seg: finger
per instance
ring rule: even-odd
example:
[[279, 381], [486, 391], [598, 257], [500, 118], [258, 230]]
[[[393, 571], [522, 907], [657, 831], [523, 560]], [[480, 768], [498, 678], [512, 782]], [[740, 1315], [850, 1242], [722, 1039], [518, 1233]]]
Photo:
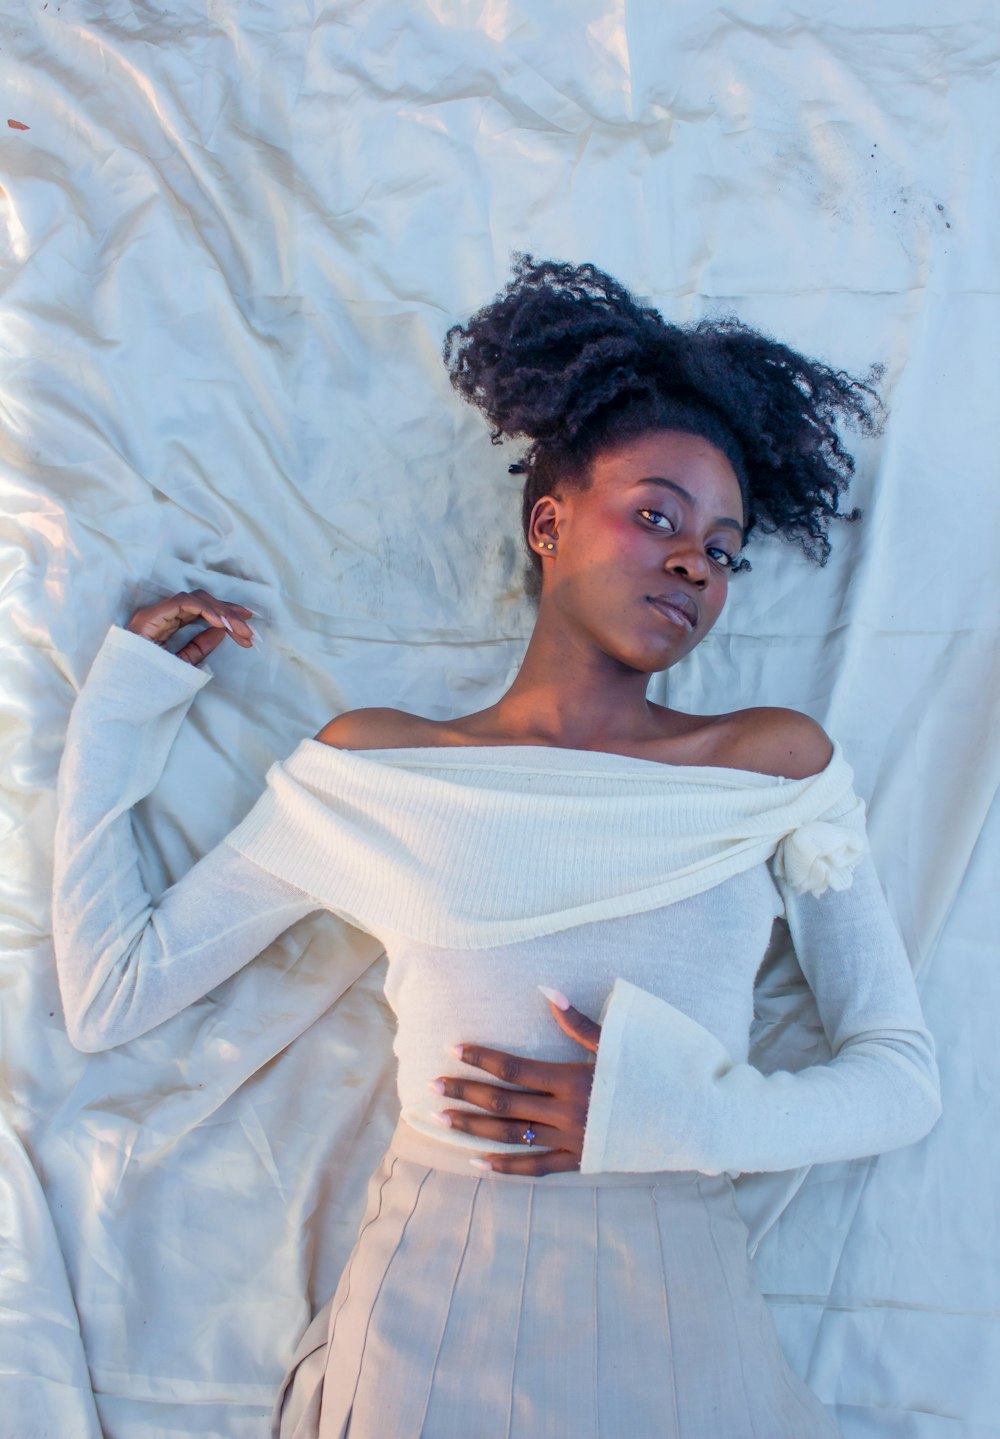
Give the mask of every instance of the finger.
[[199, 633], [176, 652], [174, 656], [194, 665], [202, 663], [223, 641], [225, 637], [225, 631], [218, 629], [209, 629]]
[[547, 1094], [553, 1093], [559, 1074], [566, 1066], [553, 1062], [532, 1060], [507, 1052], [481, 1046], [468, 1044], [456, 1046], [453, 1052], [465, 1064], [492, 1074], [510, 1084]]
[[[567, 1135], [565, 1131], [533, 1119], [521, 1118], [500, 1119], [465, 1111], [441, 1111], [441, 1120], [450, 1119], [451, 1123], [446, 1127], [483, 1138], [491, 1143], [500, 1143], [526, 1147], [562, 1148], [567, 1142]], [[524, 1138], [526, 1133], [533, 1136], [530, 1143]]]
[[198, 589], [191, 592], [193, 596], [203, 601], [201, 614], [209, 623], [220, 625], [228, 632], [235, 641], [250, 648], [256, 635], [245, 615], [250, 613], [247, 609], [218, 599], [205, 590]]
[[597, 1053], [602, 1026], [570, 1005], [564, 1010], [550, 1000], [552, 1013], [559, 1027], [572, 1039], [593, 1053]]
[[519, 1088], [510, 1089], [480, 1081], [446, 1077], [431, 1083], [437, 1093], [472, 1104], [499, 1116], [515, 1115], [524, 1111], [529, 1099], [531, 1112], [537, 1114], [539, 1118], [550, 1119], [550, 1109], [558, 1103], [542, 1091]]
[[545, 1154], [535, 1155], [530, 1154], [520, 1155], [483, 1153], [482, 1158], [490, 1162], [491, 1171], [497, 1173], [536, 1176], [543, 1176], [550, 1173], [574, 1171], [579, 1169], [579, 1156], [565, 1149], [551, 1151]]

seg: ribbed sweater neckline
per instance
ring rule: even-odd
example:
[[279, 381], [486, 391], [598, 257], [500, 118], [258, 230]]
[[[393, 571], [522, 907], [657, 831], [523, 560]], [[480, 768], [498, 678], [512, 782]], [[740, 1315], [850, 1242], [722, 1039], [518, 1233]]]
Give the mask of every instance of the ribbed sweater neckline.
[[363, 928], [447, 947], [484, 948], [665, 904], [695, 893], [792, 846], [800, 851], [811, 876], [847, 872], [861, 851], [862, 807], [851, 789], [852, 772], [837, 748], [821, 774], [798, 780], [714, 767], [668, 766], [633, 756], [541, 746], [433, 746], [349, 752], [305, 738], [287, 760], [271, 765], [266, 792], [227, 840], [250, 859], [322, 899], [338, 914]]
[[838, 745], [834, 743], [831, 759], [823, 770], [802, 780], [728, 766], [678, 764], [615, 752], [532, 744], [411, 746], [357, 750], [342, 749], [314, 739], [302, 739], [296, 753], [304, 760], [335, 765], [338, 761], [327, 759], [324, 753], [379, 765], [426, 769], [536, 770], [544, 774], [575, 773], [582, 768], [593, 773], [637, 766], [647, 775], [680, 778], [754, 787], [816, 782], [840, 769], [844, 761]]

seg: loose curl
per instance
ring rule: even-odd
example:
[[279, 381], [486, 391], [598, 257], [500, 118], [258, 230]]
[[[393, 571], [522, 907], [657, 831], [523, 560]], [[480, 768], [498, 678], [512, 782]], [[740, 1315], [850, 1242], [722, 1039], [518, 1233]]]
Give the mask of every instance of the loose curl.
[[[861, 511], [842, 512], [838, 505], [856, 466], [837, 434], [838, 421], [871, 435], [881, 429], [882, 405], [875, 387], [883, 370], [875, 365], [863, 381], [807, 357], [731, 317], [704, 320], [687, 327], [667, 323], [655, 308], [640, 305], [624, 286], [593, 265], [539, 261], [516, 253], [512, 278], [496, 299], [447, 333], [443, 353], [453, 387], [487, 416], [493, 443], [522, 436], [531, 443], [511, 472], [526, 473], [521, 514], [526, 539], [536, 500], [565, 486], [587, 489], [591, 463], [598, 454], [656, 429], [682, 430], [708, 439], [728, 457], [743, 491], [747, 537], [756, 530], [798, 543], [811, 560], [825, 565], [830, 552], [830, 520], [857, 520]], [[540, 594], [541, 561], [530, 547], [529, 594]]]

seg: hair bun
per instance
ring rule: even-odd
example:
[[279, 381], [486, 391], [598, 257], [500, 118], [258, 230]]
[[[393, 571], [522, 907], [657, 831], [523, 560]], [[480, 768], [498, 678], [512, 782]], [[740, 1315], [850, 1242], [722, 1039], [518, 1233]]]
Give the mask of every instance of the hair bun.
[[[573, 442], [592, 412], [602, 404], [602, 392], [615, 399], [621, 386], [646, 374], [645, 390], [664, 359], [664, 343], [672, 330], [655, 309], [640, 306], [620, 283], [591, 264], [576, 265], [548, 260], [537, 262], [528, 253], [514, 255], [514, 274], [500, 295], [463, 325], [454, 325], [445, 336], [444, 357], [454, 387], [487, 416], [495, 443], [503, 437], [524, 437], [544, 444]], [[563, 400], [575, 394], [576, 403], [551, 403], [554, 392]]]
[[494, 444], [506, 437], [527, 437], [530, 447], [510, 473], [527, 473], [523, 511], [556, 480], [583, 483], [590, 461], [601, 449], [658, 428], [685, 430], [706, 437], [730, 459], [744, 492], [747, 534], [755, 527], [797, 541], [809, 557], [824, 563], [829, 552], [828, 521], [842, 516], [838, 502], [854, 470], [854, 461], [841, 442], [837, 426], [843, 421], [871, 434], [878, 431], [882, 408], [875, 387], [877, 368], [863, 381], [811, 359], [731, 317], [704, 319], [688, 328], [672, 324], [591, 263], [574, 264], [514, 255], [512, 277], [500, 294], [465, 323], [448, 330], [443, 353], [453, 387], [488, 418]]

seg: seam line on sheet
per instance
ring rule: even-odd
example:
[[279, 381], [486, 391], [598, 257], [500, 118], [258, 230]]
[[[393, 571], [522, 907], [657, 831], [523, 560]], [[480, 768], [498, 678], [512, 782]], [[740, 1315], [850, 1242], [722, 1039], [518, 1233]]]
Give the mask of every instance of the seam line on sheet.
[[667, 1273], [655, 1186], [649, 1189], [649, 1194], [653, 1216], [653, 1227], [660, 1259], [665, 1332], [667, 1341], [671, 1395], [675, 1439], [681, 1439], [676, 1380], [676, 1358], [672, 1335], [668, 1289]]
[[519, 1341], [530, 1244], [533, 1200], [535, 1186], [533, 1182], [528, 1187], [527, 1206], [525, 1220], [525, 1234], [524, 1251], [518, 1301], [518, 1307], [511, 1364], [511, 1372], [508, 1396], [508, 1413], [504, 1439], [510, 1439], [513, 1417], [513, 1403], [518, 1347]]
[[883, 1311], [953, 1318], [993, 1320], [1000, 1318], [1000, 1308], [993, 1307], [958, 1309], [942, 1306], [876, 1298], [834, 1299], [821, 1294], [790, 1294], [769, 1290], [761, 1290], [762, 1294], [770, 1307], [816, 1307], [826, 1311], [853, 1314], [860, 1312], [879, 1314]]
[[426, 1398], [420, 1421], [418, 1433], [423, 1434], [430, 1405], [432, 1391], [455, 1292], [468, 1249], [476, 1205], [482, 1180], [477, 1179], [474, 1185], [462, 1246], [449, 1291], [438, 1341], [428, 1381]]
[[[874, 1178], [876, 1159], [872, 1157], [861, 1161], [862, 1168], [860, 1185], [855, 1188], [849, 1204], [850, 1213], [845, 1226], [842, 1218], [840, 1232], [845, 1235], [854, 1232], [857, 1219]], [[807, 1382], [812, 1374], [821, 1332], [826, 1322], [825, 1305], [824, 1311], [815, 1329], [804, 1377]], [[828, 1283], [831, 1289], [836, 1286], [840, 1278], [845, 1261], [846, 1245], [842, 1243]]]

